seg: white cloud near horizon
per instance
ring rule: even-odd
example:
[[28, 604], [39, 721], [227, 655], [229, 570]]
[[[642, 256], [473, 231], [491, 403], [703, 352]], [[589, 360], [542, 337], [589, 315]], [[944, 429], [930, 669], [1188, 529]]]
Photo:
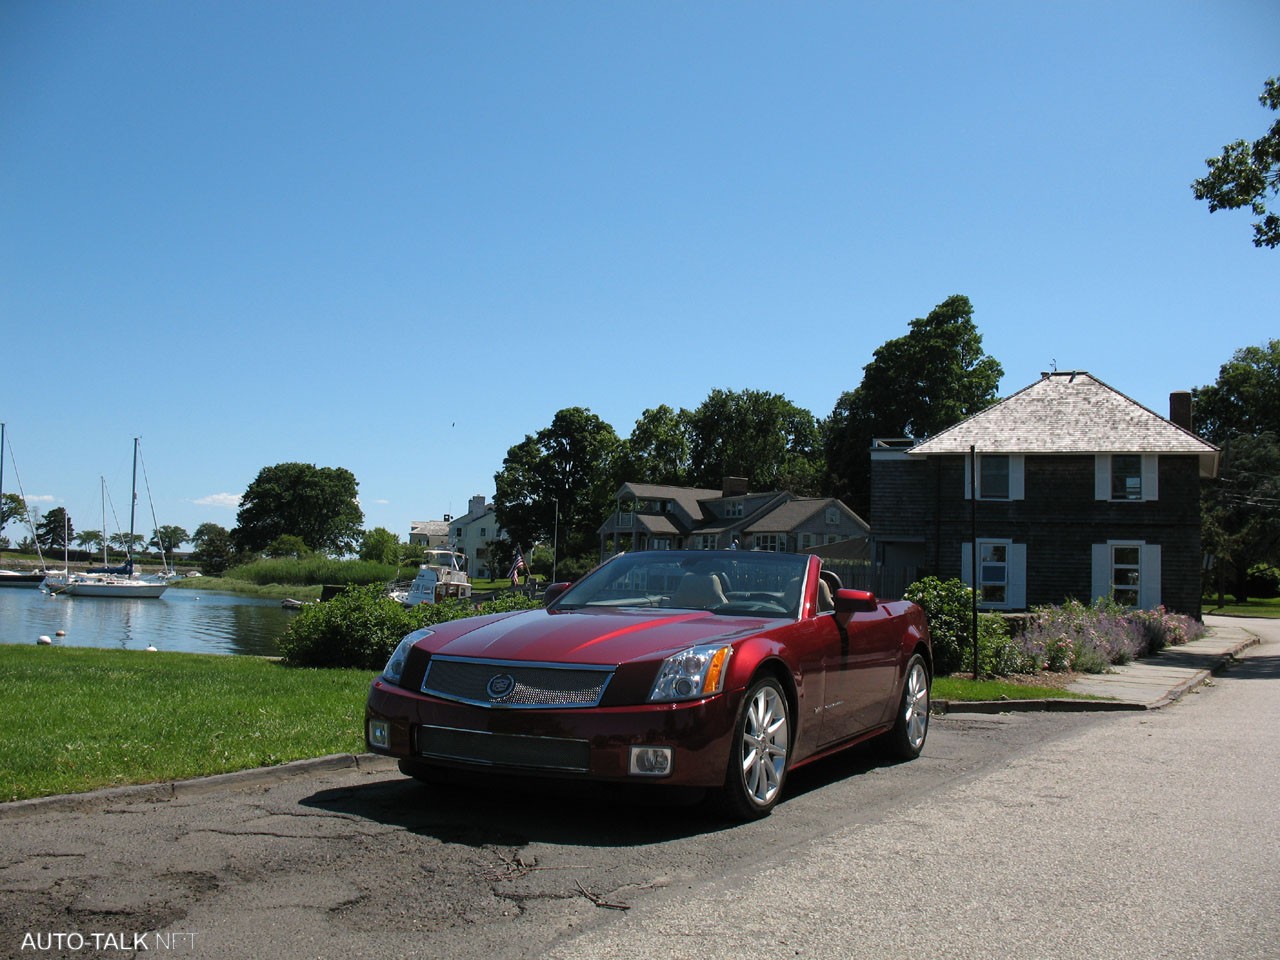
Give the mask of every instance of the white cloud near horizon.
[[210, 506], [228, 508], [235, 508], [239, 506], [242, 499], [242, 495], [229, 493], [218, 493], [194, 500], [193, 503], [199, 506]]

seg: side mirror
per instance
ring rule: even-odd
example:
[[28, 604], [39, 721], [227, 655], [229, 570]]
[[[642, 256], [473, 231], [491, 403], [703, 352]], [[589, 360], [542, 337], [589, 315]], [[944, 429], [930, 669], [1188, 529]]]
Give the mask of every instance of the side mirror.
[[572, 584], [568, 582], [559, 582], [548, 586], [544, 593], [544, 606], [551, 606]]
[[840, 589], [834, 593], [835, 620], [842, 631], [846, 630], [850, 618], [856, 613], [875, 613], [879, 608], [877, 599], [872, 592], [852, 589]]

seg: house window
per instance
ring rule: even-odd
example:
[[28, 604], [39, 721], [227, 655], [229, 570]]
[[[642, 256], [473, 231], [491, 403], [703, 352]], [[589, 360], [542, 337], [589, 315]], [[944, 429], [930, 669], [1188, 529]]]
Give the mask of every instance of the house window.
[[691, 549], [706, 550], [712, 550], [716, 548], [717, 544], [717, 536], [714, 534], [702, 534], [690, 537], [690, 543]]
[[1010, 459], [1008, 455], [982, 455], [979, 459], [979, 495], [981, 499], [1000, 500], [1010, 500]]
[[1004, 539], [979, 539], [976, 544], [977, 554], [976, 571], [973, 563], [975, 543], [967, 542], [961, 544], [961, 578], [966, 584], [975, 585], [979, 607], [986, 609], [1018, 610], [1026, 608], [1027, 580], [1027, 545]]
[[839, 508], [832, 507], [825, 510], [825, 520], [827, 525], [839, 525], [841, 518]]
[[1111, 550], [1111, 595], [1117, 603], [1127, 607], [1138, 607], [1141, 593], [1141, 549], [1139, 545], [1112, 545]]
[[1130, 501], [1143, 499], [1142, 474], [1142, 456], [1135, 454], [1126, 454], [1111, 456], [1111, 500]]
[[757, 534], [754, 539], [754, 545], [757, 550], [773, 552], [785, 552], [787, 549], [787, 538], [785, 534]]
[[725, 518], [741, 518], [744, 514], [744, 503], [739, 499], [738, 501], [729, 501], [725, 503]]
[[802, 551], [812, 548], [815, 544], [816, 538], [814, 534], [806, 533], [798, 534], [798, 549]]
[[1005, 606], [1008, 601], [1008, 544], [1004, 542], [979, 541], [979, 555], [978, 576], [980, 604], [990, 606]]
[[619, 512], [617, 519], [617, 525], [619, 529], [633, 528], [634, 517], [634, 513], [628, 510], [624, 510]]
[[487, 536], [487, 531], [485, 527], [481, 527], [479, 531], [479, 535], [482, 539]]
[[662, 538], [651, 538], [648, 544], [648, 549], [655, 550], [671, 550], [671, 539], [667, 537]]

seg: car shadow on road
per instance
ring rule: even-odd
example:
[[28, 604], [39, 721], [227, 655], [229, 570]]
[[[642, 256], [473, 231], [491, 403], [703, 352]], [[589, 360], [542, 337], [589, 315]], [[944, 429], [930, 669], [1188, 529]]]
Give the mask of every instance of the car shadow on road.
[[620, 847], [641, 847], [717, 831], [733, 826], [700, 806], [702, 791], [675, 792], [656, 788], [495, 776], [431, 786], [391, 771], [386, 778], [357, 786], [319, 791], [300, 800], [303, 806], [398, 827], [447, 842], [480, 846], [503, 842]]
[[[461, 776], [447, 785], [425, 784], [392, 771], [387, 776], [361, 785], [319, 791], [300, 800], [304, 806], [397, 827], [447, 842], [476, 845], [535, 842], [612, 847], [641, 847], [751, 826], [726, 819], [716, 808], [708, 791], [633, 784], [612, 784], [497, 775]], [[874, 746], [864, 744], [789, 772], [780, 807], [811, 792], [890, 764]]]

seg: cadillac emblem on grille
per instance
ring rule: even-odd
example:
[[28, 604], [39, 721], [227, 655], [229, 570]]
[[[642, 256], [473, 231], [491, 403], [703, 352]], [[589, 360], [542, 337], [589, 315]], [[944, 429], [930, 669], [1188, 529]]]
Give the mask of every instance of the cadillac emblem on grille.
[[494, 701], [502, 701], [509, 697], [514, 692], [516, 685], [515, 679], [509, 674], [497, 674], [490, 679], [486, 687], [486, 691], [490, 699]]

